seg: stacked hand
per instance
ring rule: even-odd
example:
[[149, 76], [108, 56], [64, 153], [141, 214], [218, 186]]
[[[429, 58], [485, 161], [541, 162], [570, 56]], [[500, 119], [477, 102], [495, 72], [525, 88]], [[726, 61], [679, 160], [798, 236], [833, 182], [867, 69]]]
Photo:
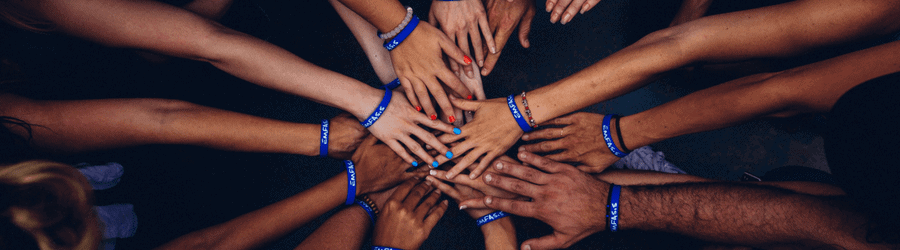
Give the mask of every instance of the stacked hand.
[[352, 160], [355, 163], [357, 176], [357, 195], [384, 190], [395, 186], [401, 182], [416, 177], [425, 177], [425, 172], [405, 172], [410, 166], [404, 163], [402, 159], [392, 152], [392, 150], [384, 144], [378, 143], [378, 139], [373, 136], [368, 136], [360, 145], [353, 155]]
[[398, 186], [382, 208], [382, 212], [375, 225], [373, 240], [373, 245], [404, 249], [418, 249], [430, 233], [433, 228], [446, 211], [448, 205], [448, 201], [438, 202], [441, 194], [439, 190], [432, 192], [434, 188], [429, 181], [422, 182], [417, 179], [411, 179]]
[[[458, 155], [462, 155], [461, 159], [448, 171], [447, 178], [452, 178], [471, 166], [476, 166], [468, 176], [472, 179], [478, 177], [488, 166], [491, 161], [505, 152], [520, 138], [523, 133], [512, 117], [505, 98], [498, 98], [482, 101], [454, 100], [454, 105], [462, 110], [475, 112], [475, 118], [463, 127], [460, 135], [446, 134], [440, 136], [439, 140], [444, 143], [452, 143], [463, 140], [452, 147], [451, 151]], [[441, 156], [437, 156], [439, 162], [446, 162], [448, 158]], [[471, 165], [481, 158], [481, 162], [477, 165]]]
[[522, 140], [526, 141], [543, 140], [549, 140], [541, 142], [522, 146], [519, 150], [535, 153], [545, 153], [558, 150], [563, 150], [557, 153], [544, 156], [554, 161], [573, 162], [584, 164], [577, 169], [590, 173], [600, 173], [606, 168], [620, 159], [611, 153], [607, 147], [602, 134], [602, 122], [604, 115], [592, 113], [581, 112], [557, 118], [546, 122], [540, 126], [557, 125], [564, 127], [558, 128], [545, 128], [522, 135]]
[[[427, 164], [434, 161], [434, 158], [426, 152], [418, 142], [410, 136], [414, 136], [421, 141], [442, 153], [446, 153], [449, 149], [432, 134], [418, 125], [423, 125], [447, 133], [453, 133], [453, 126], [439, 121], [430, 119], [412, 107], [405, 97], [395, 91], [388, 107], [384, 112], [379, 120], [369, 127], [369, 131], [385, 143], [405, 161], [411, 163], [416, 160], [407, 152], [407, 149], [421, 159]], [[409, 166], [408, 163], [403, 166]]]
[[[485, 0], [485, 9], [487, 10], [489, 26], [497, 45], [496, 52], [492, 51], [485, 60], [481, 74], [486, 77], [493, 69], [498, 60], [501, 53], [514, 29], [518, 26], [519, 30], [518, 37], [522, 46], [526, 48], [531, 47], [528, 38], [531, 27], [531, 22], [535, 14], [535, 5], [533, 1], [521, 0]], [[484, 48], [485, 51], [490, 48]]]
[[[485, 47], [489, 48], [491, 52], [496, 52], [496, 46], [489, 28], [486, 14], [483, 5], [480, 0], [462, 0], [460, 1], [437, 1], [433, 2], [429, 15], [429, 22], [435, 26], [440, 26], [443, 31], [455, 41], [465, 54], [471, 55], [469, 45], [470, 39], [478, 66], [482, 67], [484, 64], [484, 52], [482, 49], [482, 34], [485, 42]], [[470, 79], [474, 77], [473, 67], [462, 67]], [[459, 72], [461, 68], [457, 63], [450, 61], [449, 63], [451, 67], [455, 72]]]
[[360, 144], [370, 133], [349, 113], [343, 113], [330, 119], [330, 130], [328, 152], [329, 156], [338, 159], [349, 159]]
[[551, 23], [554, 23], [558, 21], [562, 24], [566, 24], [572, 20], [576, 14], [583, 14], [595, 6], [601, 0], [548, 0], [546, 3], [546, 11], [551, 12]]

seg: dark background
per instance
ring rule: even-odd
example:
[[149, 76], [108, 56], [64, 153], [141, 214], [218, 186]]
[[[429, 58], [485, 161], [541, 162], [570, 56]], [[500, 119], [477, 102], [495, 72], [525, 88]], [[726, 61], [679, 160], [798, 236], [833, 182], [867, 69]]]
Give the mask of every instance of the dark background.
[[[47, 157], [67, 163], [89, 162], [93, 163], [118, 162], [125, 166], [125, 176], [116, 188], [97, 192], [97, 204], [134, 203], [140, 226], [134, 238], [118, 239], [117, 249], [149, 249], [190, 232], [220, 223], [298, 193], [342, 171], [340, 161], [293, 155], [229, 152], [189, 146], [151, 145], [92, 153]], [[288, 121], [311, 123], [335, 116], [340, 110], [250, 84], [220, 71], [206, 63], [177, 59], [161, 64], [148, 63], [130, 50], [108, 48], [66, 36], [26, 32], [4, 26], [0, 46], [3, 56], [20, 65], [27, 81], [7, 87], [9, 91], [37, 99], [162, 98], [178, 99], [218, 108]], [[571, 75], [653, 31], [667, 27], [679, 5], [680, 1], [636, 0], [604, 0], [584, 15], [578, 15], [567, 25], [551, 24], [543, 2], [539, 1], [530, 36], [531, 48], [523, 49], [514, 33], [493, 73], [484, 78], [485, 91], [490, 99], [537, 88]], [[691, 174], [709, 178], [736, 180], [744, 170], [759, 175], [773, 168], [788, 165], [800, 165], [828, 171], [818, 134], [827, 118], [819, 114], [794, 118], [757, 121], [730, 128], [675, 138], [653, 145], [655, 149], [665, 152], [669, 160]], [[355, 39], [327, 1], [238, 0], [221, 22], [227, 26], [270, 41], [317, 65], [374, 85], [380, 83]], [[694, 91], [735, 77], [725, 74], [712, 74], [700, 70], [687, 73], [678, 70], [645, 87], [624, 96], [588, 107], [585, 111], [627, 115], [642, 111]], [[694, 248], [702, 244], [681, 236], [654, 233], [625, 231], [617, 234], [600, 233], [580, 242], [575, 248], [604, 249], [673, 249]], [[423, 249], [483, 249], [483, 239], [469, 216], [451, 208], [425, 243]], [[551, 233], [550, 229], [536, 221], [516, 217], [520, 241]], [[288, 237], [271, 245], [270, 249], [291, 249], [324, 220], [327, 215], [298, 230]], [[775, 70], [855, 49], [851, 48], [831, 48], [806, 55], [804, 59], [769, 62]], [[717, 1], [710, 13], [718, 13], [764, 5], [772, 2], [740, 1]], [[417, 15], [426, 21], [429, 1], [405, 1], [414, 7]]]

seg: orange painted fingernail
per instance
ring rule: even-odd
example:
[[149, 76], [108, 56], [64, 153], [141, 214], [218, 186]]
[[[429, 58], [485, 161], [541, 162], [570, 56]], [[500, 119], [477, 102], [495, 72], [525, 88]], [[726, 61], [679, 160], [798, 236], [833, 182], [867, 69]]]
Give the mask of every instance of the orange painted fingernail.
[[455, 119], [456, 120], [454, 116], [449, 116], [449, 122], [453, 123], [454, 121], [455, 123]]
[[470, 64], [471, 64], [472, 60], [467, 56], [464, 56], [464, 61], [467, 65]]
[[437, 116], [436, 118], [436, 114], [435, 116], [434, 114], [430, 116], [431, 120], [436, 120]]
[[414, 108], [418, 111], [421, 111], [423, 109], [419, 106], [417, 106]]
[[472, 99], [472, 95], [469, 95], [468, 94], [467, 99], [471, 100]]

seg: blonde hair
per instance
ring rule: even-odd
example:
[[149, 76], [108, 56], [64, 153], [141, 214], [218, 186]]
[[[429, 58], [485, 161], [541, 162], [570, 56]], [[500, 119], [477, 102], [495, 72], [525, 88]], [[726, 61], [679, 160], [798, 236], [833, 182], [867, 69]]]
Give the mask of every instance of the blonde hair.
[[[37, 247], [42, 250], [70, 249], [75, 250], [97, 250], [101, 234], [98, 219], [92, 207], [93, 197], [91, 186], [78, 170], [68, 165], [47, 161], [27, 161], [21, 163], [0, 167], [0, 223], [4, 229], [0, 231], [0, 247], [13, 241], [23, 241], [20, 236], [22, 232], [32, 237]], [[12, 230], [6, 230], [10, 225], [21, 230], [17, 233]]]

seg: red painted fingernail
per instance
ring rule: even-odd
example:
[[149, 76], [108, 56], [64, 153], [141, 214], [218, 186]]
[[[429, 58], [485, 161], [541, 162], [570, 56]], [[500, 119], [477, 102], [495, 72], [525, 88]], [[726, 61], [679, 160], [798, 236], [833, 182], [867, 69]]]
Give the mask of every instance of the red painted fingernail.
[[419, 106], [417, 106], [414, 108], [418, 111], [421, 111], [423, 109]]
[[472, 95], [469, 95], [468, 94], [467, 99], [471, 100], [472, 99]]
[[430, 116], [431, 120], [436, 120], [437, 116], [436, 118], [436, 114], [435, 116], [434, 114]]
[[454, 121], [455, 123], [455, 119], [456, 120], [454, 116], [449, 116], [449, 122], [453, 123]]
[[467, 64], [471, 64], [472, 60], [467, 56], [464, 56], [464, 62]]

